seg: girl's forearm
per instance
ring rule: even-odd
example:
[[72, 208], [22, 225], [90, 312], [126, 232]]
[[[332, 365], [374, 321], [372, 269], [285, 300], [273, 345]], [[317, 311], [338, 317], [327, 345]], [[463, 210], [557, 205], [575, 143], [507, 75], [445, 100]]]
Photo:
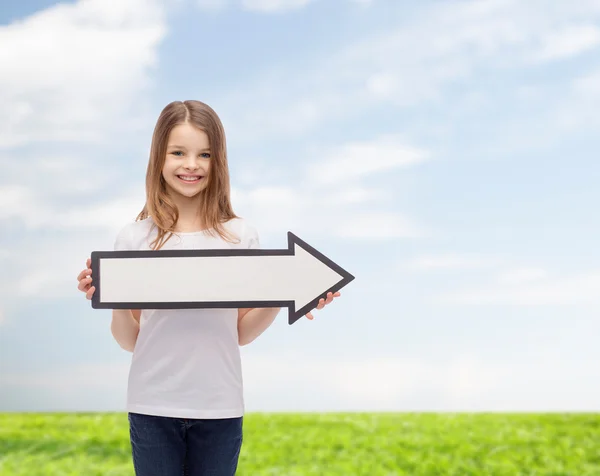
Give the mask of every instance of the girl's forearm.
[[238, 324], [238, 333], [239, 345], [246, 345], [252, 342], [258, 337], [272, 324], [279, 312], [281, 308], [255, 308], [248, 311], [240, 320]]
[[139, 331], [139, 322], [135, 318], [131, 310], [113, 310], [111, 326], [111, 331], [113, 336], [122, 349], [133, 352]]

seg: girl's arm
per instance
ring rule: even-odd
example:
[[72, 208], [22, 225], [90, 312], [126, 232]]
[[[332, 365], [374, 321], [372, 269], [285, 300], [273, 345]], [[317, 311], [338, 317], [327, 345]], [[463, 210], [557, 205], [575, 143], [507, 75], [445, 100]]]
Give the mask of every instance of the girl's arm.
[[258, 337], [272, 324], [280, 310], [280, 308], [254, 308], [250, 309], [238, 309], [238, 340], [240, 346], [246, 345], [252, 342]]
[[[273, 322], [281, 308], [240, 308], [238, 311], [238, 337], [239, 345], [246, 345], [252, 342], [266, 330]], [[333, 301], [333, 299], [340, 296], [340, 292], [328, 292], [326, 298], [321, 298], [318, 303], [315, 309], [320, 310]], [[311, 311], [305, 316], [310, 320], [315, 319]]]
[[121, 347], [126, 351], [133, 352], [139, 331], [139, 323], [141, 312], [140, 310], [113, 310], [112, 316], [111, 329], [112, 335]]

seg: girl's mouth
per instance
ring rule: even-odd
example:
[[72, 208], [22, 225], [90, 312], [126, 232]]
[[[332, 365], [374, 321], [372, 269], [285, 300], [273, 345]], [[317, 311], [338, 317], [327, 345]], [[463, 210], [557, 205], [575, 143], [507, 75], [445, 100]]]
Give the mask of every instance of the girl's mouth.
[[204, 178], [202, 177], [204, 176], [194, 175], [177, 175], [178, 179], [183, 182], [189, 184], [193, 184], [197, 183]]

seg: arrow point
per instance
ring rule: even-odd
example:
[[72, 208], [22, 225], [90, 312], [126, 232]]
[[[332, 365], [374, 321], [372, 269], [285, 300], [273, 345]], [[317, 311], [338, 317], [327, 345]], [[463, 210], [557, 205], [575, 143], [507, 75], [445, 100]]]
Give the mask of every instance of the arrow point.
[[298, 292], [294, 300], [295, 309], [289, 308], [289, 324], [292, 324], [317, 306], [320, 299], [325, 298], [328, 292], [335, 293], [355, 279], [353, 275], [292, 233], [288, 232], [289, 249], [295, 257], [294, 271], [298, 277]]

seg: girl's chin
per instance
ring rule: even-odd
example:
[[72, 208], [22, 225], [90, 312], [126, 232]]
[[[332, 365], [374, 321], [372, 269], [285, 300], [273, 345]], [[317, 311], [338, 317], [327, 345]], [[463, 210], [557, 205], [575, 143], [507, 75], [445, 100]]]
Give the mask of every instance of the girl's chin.
[[195, 197], [201, 193], [204, 188], [202, 185], [194, 187], [183, 187], [179, 186], [175, 187], [169, 187], [169, 191], [173, 194], [183, 197], [187, 198], [191, 198]]

